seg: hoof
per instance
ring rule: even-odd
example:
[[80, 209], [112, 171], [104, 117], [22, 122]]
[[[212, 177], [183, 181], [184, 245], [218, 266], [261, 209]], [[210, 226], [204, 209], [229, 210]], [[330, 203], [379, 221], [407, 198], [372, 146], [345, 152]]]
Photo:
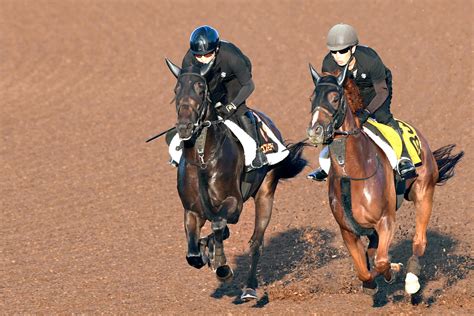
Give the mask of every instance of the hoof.
[[390, 280], [386, 280], [384, 277], [384, 281], [389, 284], [393, 284], [396, 280], [398, 275], [402, 270], [403, 264], [401, 263], [391, 263], [391, 268], [390, 266], [391, 274], [391, 278]]
[[245, 288], [240, 298], [242, 299], [240, 300], [247, 301], [245, 302], [252, 300], [257, 299], [257, 292], [255, 289], [249, 288]]
[[203, 256], [199, 256], [201, 255], [197, 256], [186, 256], [186, 259], [189, 265], [193, 266], [195, 268], [199, 269], [203, 267], [207, 262], [207, 258], [203, 258]]
[[391, 263], [390, 266], [391, 271], [392, 271], [397, 273], [402, 271], [403, 269], [403, 264], [401, 263]]
[[378, 286], [376, 282], [374, 281], [373, 280], [372, 284], [367, 282], [363, 282], [362, 288], [364, 293], [370, 295], [375, 295], [378, 291]]
[[410, 272], [408, 273], [407, 273], [405, 281], [405, 291], [409, 294], [414, 294], [418, 292], [420, 288], [420, 284], [417, 276], [414, 274]]
[[216, 275], [217, 279], [221, 282], [228, 282], [232, 280], [233, 276], [233, 272], [229, 265], [222, 265], [216, 269]]

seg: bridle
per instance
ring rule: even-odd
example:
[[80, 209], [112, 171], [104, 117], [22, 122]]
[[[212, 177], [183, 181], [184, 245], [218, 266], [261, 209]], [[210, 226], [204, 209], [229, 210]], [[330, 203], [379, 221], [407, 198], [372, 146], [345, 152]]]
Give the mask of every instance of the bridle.
[[331, 121], [326, 128], [326, 132], [329, 136], [325, 142], [325, 144], [331, 143], [335, 135], [340, 135], [347, 136], [354, 135], [360, 133], [360, 127], [349, 131], [337, 131], [343, 124], [346, 116], [347, 106], [347, 101], [344, 92], [343, 87], [338, 84], [330, 82], [318, 82], [316, 85], [315, 92], [318, 87], [323, 85], [328, 86], [335, 88], [339, 96], [339, 103], [337, 108], [333, 107], [329, 102], [325, 102], [321, 105], [315, 107], [312, 112], [313, 114], [319, 110], [323, 110], [327, 112], [331, 115]]
[[[316, 87], [324, 85], [334, 87], [339, 95], [339, 104], [336, 110], [330, 103], [326, 101], [321, 103], [313, 109], [313, 113], [318, 110], [323, 110], [327, 112], [331, 115], [331, 122], [328, 124], [327, 131], [330, 137], [325, 140], [325, 144], [328, 144], [331, 150], [337, 158], [339, 165], [344, 166], [346, 158], [345, 148], [346, 138], [349, 136], [361, 133], [361, 128], [355, 128], [349, 131], [337, 131], [342, 126], [346, 116], [347, 106], [347, 100], [342, 86], [338, 84], [330, 82], [317, 82]], [[343, 169], [343, 174], [342, 178], [358, 181], [365, 181], [375, 176], [381, 163], [377, 153], [376, 155], [376, 165], [374, 171], [369, 175], [365, 177], [352, 177], [346, 174], [344, 167]], [[334, 135], [342, 135], [343, 137], [334, 140]]]
[[[197, 73], [183, 73], [178, 76], [178, 80], [185, 76], [198, 76], [204, 84], [205, 88], [204, 95], [200, 104], [197, 109], [191, 106], [192, 111], [197, 114], [198, 118], [196, 122], [193, 124], [193, 128], [191, 134], [191, 138], [195, 137], [195, 145], [199, 160], [200, 161], [190, 161], [186, 159], [186, 162], [204, 169], [206, 168], [209, 162], [213, 160], [223, 144], [223, 141], [219, 142], [217, 147], [212, 154], [208, 158], [206, 162], [204, 159], [204, 151], [206, 140], [207, 130], [210, 126], [225, 122], [223, 120], [219, 119], [213, 121], [205, 120], [206, 114], [207, 116], [208, 107], [211, 103], [209, 89], [207, 82], [204, 76]], [[177, 108], [178, 117], [181, 107], [183, 104], [179, 104]]]
[[[207, 84], [207, 80], [202, 75], [195, 73], [183, 73], [178, 76], [178, 80], [185, 76], [197, 76], [203, 82], [205, 87], [204, 96], [199, 105], [197, 109], [191, 106], [192, 111], [197, 114], [198, 118], [196, 122], [193, 125], [192, 135], [193, 135], [200, 131], [203, 127], [212, 125], [212, 121], [205, 121], [204, 119], [207, 114], [208, 105], [211, 103], [208, 85]], [[179, 117], [179, 115], [181, 108], [184, 104], [182, 103], [177, 105], [177, 113]]]

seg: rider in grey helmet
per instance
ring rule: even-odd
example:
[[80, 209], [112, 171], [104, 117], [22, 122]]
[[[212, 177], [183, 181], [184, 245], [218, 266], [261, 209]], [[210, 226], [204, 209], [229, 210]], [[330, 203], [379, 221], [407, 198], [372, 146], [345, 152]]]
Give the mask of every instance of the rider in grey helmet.
[[258, 168], [268, 164], [266, 157], [260, 148], [261, 142], [259, 140], [257, 123], [254, 116], [246, 105], [245, 101], [250, 96], [254, 89], [254, 84], [252, 78], [252, 66], [248, 57], [242, 53], [240, 49], [232, 43], [220, 40], [218, 32], [210, 26], [206, 25], [194, 29], [190, 37], [190, 47], [183, 59], [182, 68], [186, 68], [194, 65], [200, 67], [206, 64], [212, 63], [211, 69], [206, 75], [206, 79], [208, 83], [211, 101], [215, 106], [220, 116], [226, 119], [230, 119], [235, 121], [257, 142], [256, 157], [247, 171]]
[[[343, 70], [348, 63], [348, 69], [352, 78], [360, 90], [365, 109], [356, 114], [362, 125], [369, 117], [373, 118], [378, 122], [390, 126], [402, 137], [402, 130], [391, 114], [390, 107], [392, 95], [392, 77], [391, 72], [383, 63], [381, 59], [373, 49], [359, 44], [358, 36], [355, 30], [352, 26], [340, 23], [333, 26], [329, 31], [327, 37], [327, 46], [330, 52], [325, 57], [323, 61], [322, 68], [322, 72], [334, 72], [338, 70]], [[402, 150], [401, 158], [398, 162], [397, 170], [403, 179], [413, 178], [417, 176], [415, 167], [409, 156], [405, 145], [402, 138]], [[319, 168], [308, 175], [308, 178], [318, 181], [322, 181], [327, 177], [327, 173], [321, 168]]]

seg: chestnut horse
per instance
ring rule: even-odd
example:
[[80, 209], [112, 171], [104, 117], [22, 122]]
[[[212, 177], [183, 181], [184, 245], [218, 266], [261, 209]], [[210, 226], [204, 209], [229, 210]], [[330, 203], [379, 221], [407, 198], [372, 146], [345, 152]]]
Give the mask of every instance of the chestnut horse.
[[[363, 131], [355, 112], [363, 107], [359, 91], [353, 80], [346, 78], [347, 67], [337, 76], [329, 73], [321, 77], [310, 64], [310, 70], [315, 87], [311, 102], [311, 122], [307, 131], [311, 144], [328, 144], [330, 153], [331, 165], [328, 177], [329, 199], [332, 212], [339, 226], [344, 241], [354, 261], [358, 277], [363, 283], [363, 291], [374, 295], [378, 289], [375, 281], [376, 275], [383, 275], [385, 280], [390, 283], [394, 281], [396, 272], [400, 271], [401, 265], [390, 263], [388, 252], [395, 230], [396, 201], [395, 174], [385, 154]], [[435, 185], [441, 185], [454, 175], [454, 167], [463, 156], [463, 152], [451, 156], [454, 145], [449, 145], [432, 152], [422, 134], [417, 129], [417, 134], [421, 144], [421, 155], [422, 165], [416, 168], [417, 177], [406, 182], [404, 194], [406, 199], [414, 203], [416, 210], [416, 232], [413, 239], [412, 254], [408, 263], [404, 289], [410, 294], [416, 293], [420, 287], [418, 277], [421, 271], [419, 257], [423, 256], [427, 243], [426, 232], [432, 209]], [[364, 234], [369, 237], [369, 245], [366, 251], [361, 239]], [[370, 270], [373, 262], [376, 269]]]
[[[226, 263], [223, 241], [229, 237], [230, 232], [226, 224], [237, 224], [245, 201], [253, 196], [255, 204], [255, 226], [250, 242], [251, 263], [246, 286], [241, 296], [241, 300], [257, 299], [257, 264], [263, 248], [264, 234], [271, 217], [274, 196], [279, 180], [294, 177], [303, 170], [307, 162], [301, 157], [304, 144], [300, 142], [287, 147], [289, 154], [284, 160], [273, 166], [267, 166], [245, 173], [245, 163], [243, 147], [218, 117], [215, 109], [209, 98], [209, 90], [205, 76], [213, 64], [209, 64], [201, 69], [194, 67], [181, 69], [166, 59], [167, 65], [176, 78], [175, 97], [177, 116], [176, 130], [183, 141], [181, 146], [183, 152], [178, 168], [178, 182], [177, 187], [184, 210], [184, 221], [188, 247], [186, 258], [189, 264], [198, 269], [207, 264], [216, 272], [217, 278], [221, 281], [227, 281], [233, 277], [232, 269]], [[206, 222], [210, 220], [213, 233], [204, 238], [200, 237], [201, 229]], [[269, 118], [260, 113], [261, 117], [281, 141], [281, 135]], [[244, 182], [248, 187], [243, 187]]]

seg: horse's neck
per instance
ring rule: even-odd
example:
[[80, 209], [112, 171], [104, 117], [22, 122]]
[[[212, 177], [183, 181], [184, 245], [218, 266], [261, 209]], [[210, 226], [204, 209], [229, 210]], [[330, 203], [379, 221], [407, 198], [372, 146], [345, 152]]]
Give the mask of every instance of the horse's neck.
[[[210, 153], [215, 151], [217, 146], [223, 141], [225, 131], [222, 129], [221, 124], [212, 124], [211, 126], [202, 129], [199, 135], [191, 141], [186, 143], [183, 149], [183, 153], [187, 159], [192, 159], [197, 160], [199, 155], [198, 151], [200, 146], [203, 146], [204, 150], [204, 157], [206, 158]], [[200, 140], [202, 142], [202, 137], [206, 137], [205, 138], [203, 143], [200, 144]], [[198, 139], [201, 138], [201, 140]]]
[[[346, 172], [356, 176], [359, 173], [364, 173], [364, 167], [367, 167], [376, 161], [374, 160], [376, 151], [373, 144], [367, 136], [361, 131], [348, 136], [341, 136], [345, 138], [345, 158], [344, 164], [342, 167], [337, 163], [337, 159], [331, 151], [331, 158], [333, 161], [333, 165], [340, 166], [340, 169], [336, 167], [336, 172], [341, 172], [345, 170]], [[352, 132], [362, 128], [355, 122], [354, 117], [349, 108], [348, 108], [343, 125], [342, 125], [338, 131]]]

